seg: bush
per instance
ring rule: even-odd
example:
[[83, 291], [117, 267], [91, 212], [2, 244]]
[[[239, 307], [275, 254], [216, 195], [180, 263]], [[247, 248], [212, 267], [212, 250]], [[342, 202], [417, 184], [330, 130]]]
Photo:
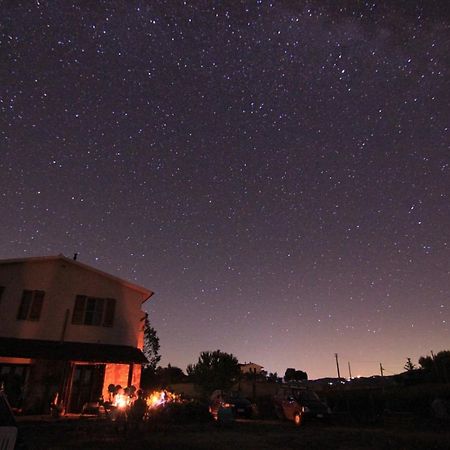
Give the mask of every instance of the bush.
[[384, 409], [384, 401], [381, 390], [377, 389], [356, 389], [352, 390], [332, 391], [327, 394], [326, 402], [335, 413], [346, 413], [354, 421], [361, 423], [372, 423], [377, 421], [380, 417]]
[[450, 401], [450, 385], [441, 384], [424, 384], [425, 385], [393, 388], [385, 392], [385, 404], [387, 409], [398, 412], [409, 412], [415, 415], [425, 417], [432, 417], [431, 403], [437, 398], [440, 398], [445, 401]]
[[351, 418], [356, 422], [367, 423], [377, 421], [385, 412], [410, 414], [419, 418], [432, 418], [433, 414], [431, 406], [432, 402], [437, 398], [441, 399], [445, 402], [450, 402], [450, 385], [426, 384], [421, 385], [407, 386], [395, 386], [387, 388], [383, 391], [382, 389], [355, 389], [351, 390], [331, 391], [327, 393], [327, 403], [335, 413], [348, 413]]

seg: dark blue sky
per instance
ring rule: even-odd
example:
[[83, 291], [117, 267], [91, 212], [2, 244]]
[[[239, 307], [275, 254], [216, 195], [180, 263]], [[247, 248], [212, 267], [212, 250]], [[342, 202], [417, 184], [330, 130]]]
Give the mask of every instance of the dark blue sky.
[[389, 374], [401, 371], [406, 360], [447, 348], [450, 336], [449, 229], [450, 11], [446, 1], [350, 2], [260, 2], [99, 1], [95, 2], [4, 1], [1, 5], [0, 102], [0, 258], [79, 252], [79, 260], [142, 285], [156, 292], [147, 308], [161, 341], [162, 362], [185, 367], [196, 360], [200, 351], [219, 349], [234, 353], [242, 362], [251, 360], [281, 374], [289, 366], [307, 371], [311, 377], [335, 375], [334, 352], [338, 352], [344, 365], [350, 360], [354, 374], [376, 374], [381, 361]]

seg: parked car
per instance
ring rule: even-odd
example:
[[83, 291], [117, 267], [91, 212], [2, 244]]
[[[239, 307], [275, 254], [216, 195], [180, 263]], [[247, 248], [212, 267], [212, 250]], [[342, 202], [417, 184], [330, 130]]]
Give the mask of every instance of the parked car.
[[237, 417], [252, 418], [253, 408], [251, 402], [246, 398], [238, 391], [233, 391], [226, 395], [225, 396], [225, 401], [231, 406], [234, 416]]
[[238, 391], [224, 392], [216, 389], [211, 396], [209, 411], [216, 420], [219, 414], [219, 410], [225, 415], [227, 415], [226, 410], [229, 409], [232, 414], [233, 418], [241, 417], [248, 418], [252, 418], [253, 408], [251, 402], [247, 399]]
[[303, 387], [297, 387], [285, 386], [280, 389], [274, 398], [275, 412], [280, 419], [292, 420], [298, 427], [302, 424], [304, 420], [313, 418], [328, 422], [331, 416], [331, 411], [326, 404], [322, 402], [315, 392]]

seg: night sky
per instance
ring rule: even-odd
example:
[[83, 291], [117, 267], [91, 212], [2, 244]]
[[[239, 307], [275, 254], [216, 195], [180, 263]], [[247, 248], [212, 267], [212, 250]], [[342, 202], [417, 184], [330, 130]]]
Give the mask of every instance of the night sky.
[[200, 351], [220, 349], [235, 354], [241, 362], [252, 361], [282, 375], [288, 366], [304, 370], [313, 378], [336, 375], [334, 352], [339, 354], [342, 375], [347, 375], [347, 361], [351, 362], [353, 375], [378, 374], [380, 361], [388, 374], [401, 372], [408, 356], [416, 363], [419, 356], [450, 348], [450, 132], [450, 3], [445, 1], [272, 1], [79, 1], [3, 1], [0, 5], [0, 258], [80, 253], [78, 260], [156, 291], [146, 308], [161, 341], [162, 363], [182, 367], [197, 360]]

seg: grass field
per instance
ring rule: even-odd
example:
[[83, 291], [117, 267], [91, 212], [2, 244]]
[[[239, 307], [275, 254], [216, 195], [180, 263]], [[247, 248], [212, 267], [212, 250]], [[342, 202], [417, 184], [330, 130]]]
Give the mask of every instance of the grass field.
[[448, 450], [450, 446], [450, 430], [438, 427], [431, 431], [422, 428], [420, 431], [396, 427], [364, 427], [336, 426], [310, 423], [296, 429], [291, 423], [276, 421], [238, 421], [228, 427], [220, 427], [213, 423], [189, 424], [166, 424], [152, 427], [148, 424], [142, 424], [140, 429], [117, 430], [112, 422], [96, 419], [78, 419], [76, 420], [44, 421], [24, 421], [20, 423], [20, 431], [22, 438], [30, 450], [35, 449], [132, 449], [173, 450], [177, 449], [190, 450], [196, 449], [207, 450], [265, 450], [272, 449], [283, 450], [294, 449], [321, 450], [325, 449], [342, 450], [380, 449], [385, 450], [402, 449], [406, 450], [425, 449]]

